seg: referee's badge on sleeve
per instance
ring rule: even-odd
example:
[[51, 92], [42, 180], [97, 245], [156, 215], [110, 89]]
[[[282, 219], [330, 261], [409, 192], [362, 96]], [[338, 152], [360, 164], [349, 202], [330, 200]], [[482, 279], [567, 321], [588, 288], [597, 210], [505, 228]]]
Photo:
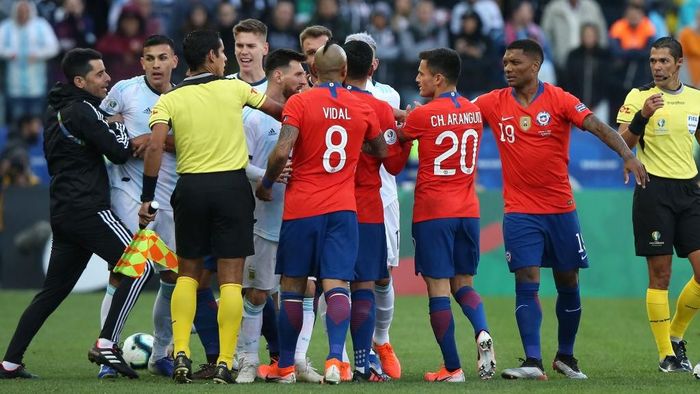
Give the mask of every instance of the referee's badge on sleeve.
[[688, 114], [687, 119], [687, 124], [688, 130], [690, 134], [694, 134], [696, 132], [698, 125], [699, 114]]

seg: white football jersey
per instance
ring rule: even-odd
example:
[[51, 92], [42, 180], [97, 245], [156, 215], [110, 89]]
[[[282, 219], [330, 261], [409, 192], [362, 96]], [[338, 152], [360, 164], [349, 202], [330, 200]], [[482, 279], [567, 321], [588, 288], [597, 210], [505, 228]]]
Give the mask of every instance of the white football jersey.
[[[243, 126], [250, 157], [249, 164], [263, 169], [267, 168], [268, 157], [278, 141], [281, 123], [272, 117], [258, 110], [243, 112]], [[271, 241], [278, 242], [282, 219], [284, 203], [285, 185], [275, 182], [272, 188], [272, 201], [266, 202], [257, 199], [254, 213], [255, 221], [253, 232], [261, 237]], [[252, 189], [256, 187], [255, 182]]]
[[[152, 109], [160, 97], [160, 93], [148, 84], [145, 76], [141, 75], [130, 79], [120, 81], [115, 84], [99, 107], [110, 115], [121, 114], [128, 132], [129, 138], [133, 138], [150, 133], [149, 120]], [[110, 165], [110, 182], [112, 187], [121, 189], [137, 201], [141, 200], [144, 160], [137, 158], [132, 158], [122, 165]], [[154, 199], [160, 204], [160, 209], [172, 210], [170, 199], [178, 178], [176, 171], [176, 161], [174, 153], [164, 152]], [[168, 133], [172, 134], [172, 130]]]
[[[366, 85], [365, 89], [373, 94], [376, 98], [386, 102], [395, 108], [400, 108], [400, 97], [397, 91], [392, 88], [391, 86], [374, 81], [369, 80]], [[398, 199], [397, 188], [395, 177], [387, 172], [383, 165], [380, 168], [380, 176], [382, 181], [382, 185], [380, 191], [384, 207], [386, 207]]]
[[[251, 83], [243, 81], [247, 83], [257, 91], [263, 94], [267, 90], [268, 82], [267, 78], [265, 77], [259, 81]], [[259, 111], [248, 106], [244, 106], [242, 113], [244, 117], [252, 111]], [[239, 78], [238, 73], [234, 73], [226, 76], [227, 79], [236, 79], [243, 80]]]

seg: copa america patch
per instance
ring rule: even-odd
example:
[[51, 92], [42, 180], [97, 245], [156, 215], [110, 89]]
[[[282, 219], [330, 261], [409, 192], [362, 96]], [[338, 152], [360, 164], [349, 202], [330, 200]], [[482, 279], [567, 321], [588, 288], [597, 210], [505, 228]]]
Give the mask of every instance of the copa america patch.
[[397, 141], [397, 134], [394, 129], [389, 129], [384, 132], [384, 138], [386, 142], [388, 145], [392, 145], [396, 143]]
[[536, 120], [539, 126], [548, 126], [551, 120], [551, 116], [548, 112], [544, 111], [537, 113]]

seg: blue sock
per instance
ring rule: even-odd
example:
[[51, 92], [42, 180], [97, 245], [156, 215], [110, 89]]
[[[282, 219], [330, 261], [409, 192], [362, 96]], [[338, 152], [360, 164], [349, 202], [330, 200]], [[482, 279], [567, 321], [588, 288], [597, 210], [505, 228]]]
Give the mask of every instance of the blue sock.
[[272, 296], [268, 296], [266, 303], [263, 310], [261, 335], [266, 339], [269, 353], [271, 359], [279, 356], [279, 341], [277, 319], [277, 313]]
[[279, 363], [279, 368], [285, 368], [294, 365], [294, 357], [299, 334], [303, 324], [303, 294], [291, 292], [280, 292], [280, 299], [281, 303], [278, 318], [279, 347], [280, 352]]
[[197, 291], [197, 304], [194, 322], [195, 327], [206, 354], [208, 362], [216, 362], [219, 354], [219, 340], [217, 314], [218, 314], [218, 306], [214, 297], [212, 288], [202, 289]]
[[456, 346], [454, 321], [450, 305], [450, 297], [430, 297], [429, 302], [430, 322], [436, 339], [442, 352], [445, 368], [451, 372], [460, 368], [461, 366]]
[[345, 288], [337, 287], [330, 290], [325, 293], [325, 298], [327, 305], [326, 322], [328, 334], [329, 348], [328, 360], [335, 358], [342, 361], [343, 350], [347, 333], [350, 323], [350, 304], [349, 291]]
[[464, 286], [457, 291], [454, 295], [455, 300], [459, 303], [464, 314], [468, 318], [474, 329], [475, 337], [482, 331], [488, 331], [488, 327], [482, 300], [479, 294], [470, 286]]
[[573, 355], [574, 349], [574, 345], [582, 312], [579, 289], [578, 286], [573, 288], [557, 287], [558, 295], [556, 305], [556, 313], [558, 320], [558, 340], [559, 344], [558, 353], [566, 355]]
[[373, 291], [369, 289], [360, 289], [352, 292], [351, 315], [351, 334], [354, 352], [354, 361], [355, 369], [362, 373], [366, 371], [368, 367], [368, 357], [372, 344], [372, 340], [375, 323], [375, 296]]
[[516, 305], [515, 314], [522, 342], [526, 357], [541, 360], [540, 331], [542, 320], [542, 311], [538, 296], [539, 283], [516, 283]]

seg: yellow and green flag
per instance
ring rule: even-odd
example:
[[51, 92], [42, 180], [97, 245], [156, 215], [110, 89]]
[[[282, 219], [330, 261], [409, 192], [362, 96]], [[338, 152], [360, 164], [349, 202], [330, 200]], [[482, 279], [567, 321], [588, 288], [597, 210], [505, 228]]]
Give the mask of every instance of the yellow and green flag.
[[113, 272], [120, 273], [130, 277], [140, 277], [144, 273], [147, 260], [150, 260], [167, 268], [177, 273], [178, 269], [177, 256], [153, 230], [143, 229], [138, 231], [114, 268]]

